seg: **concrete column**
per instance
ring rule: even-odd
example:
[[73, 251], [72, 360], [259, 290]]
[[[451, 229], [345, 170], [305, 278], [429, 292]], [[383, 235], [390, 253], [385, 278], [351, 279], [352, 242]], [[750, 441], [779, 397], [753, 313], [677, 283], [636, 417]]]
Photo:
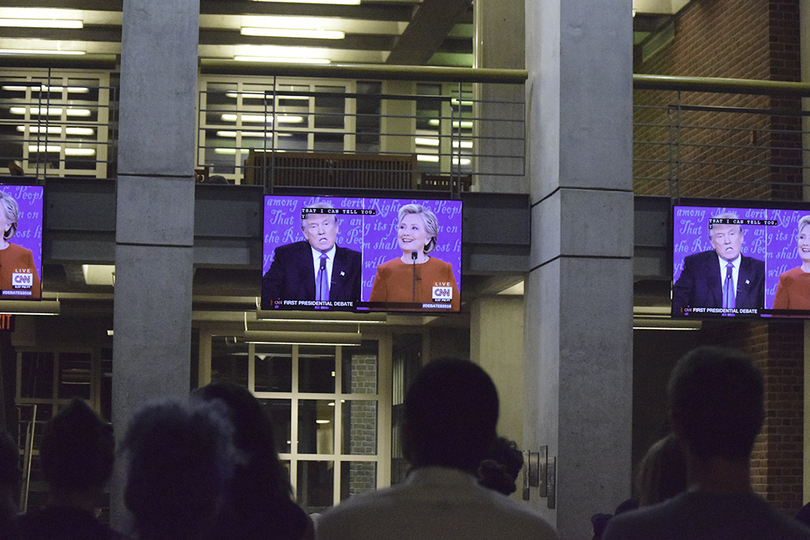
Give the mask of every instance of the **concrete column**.
[[[523, 147], [514, 143], [524, 136], [525, 127], [523, 109], [520, 104], [524, 98], [524, 89], [519, 85], [491, 84], [476, 84], [476, 117], [481, 119], [476, 125], [476, 135], [485, 137], [475, 139], [473, 143], [479, 146], [475, 152], [479, 157], [476, 165], [475, 190], [486, 192], [527, 193]], [[474, 60], [476, 68], [525, 69], [524, 42], [524, 0], [474, 0], [475, 31], [474, 46]]]
[[532, 501], [557, 527], [562, 539], [588, 539], [591, 535], [590, 515], [597, 512], [610, 512], [629, 495], [631, 482], [633, 239], [632, 147], [632, 1], [606, 2], [599, 0], [526, 0], [527, 97], [531, 155], [529, 184], [533, 208], [531, 269], [525, 285], [526, 415], [524, 447], [548, 446], [549, 456], [556, 458], [556, 508], [552, 510], [533, 492]]
[[476, 299], [471, 306], [470, 336], [471, 340], [470, 353], [471, 360], [486, 370], [495, 382], [500, 397], [500, 415], [498, 425], [498, 434], [522, 444], [523, 438], [524, 408], [523, 351], [524, 315], [523, 296], [489, 296]]
[[[188, 395], [190, 384], [191, 300], [192, 296], [194, 219], [194, 156], [199, 0], [131, 0], [124, 2], [123, 19], [117, 197], [116, 250], [112, 401], [114, 426], [120, 438], [136, 409], [146, 401]], [[127, 529], [127, 515], [122, 502], [122, 470], [118, 469], [112, 489], [112, 517], [114, 526]]]

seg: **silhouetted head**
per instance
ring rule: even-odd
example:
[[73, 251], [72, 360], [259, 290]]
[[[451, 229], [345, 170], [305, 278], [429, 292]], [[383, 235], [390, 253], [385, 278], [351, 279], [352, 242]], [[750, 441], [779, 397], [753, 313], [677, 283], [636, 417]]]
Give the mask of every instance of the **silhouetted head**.
[[652, 445], [640, 462], [636, 480], [640, 506], [646, 506], [659, 503], [685, 491], [687, 487], [687, 469], [685, 457], [681, 448], [674, 435], [669, 434]]
[[496, 437], [496, 427], [499, 411], [498, 395], [494, 383], [484, 370], [470, 361], [454, 359], [441, 359], [429, 363], [419, 372], [409, 389], [404, 400], [403, 442], [405, 457], [414, 467], [435, 466], [455, 468], [474, 473]]
[[686, 354], [673, 368], [668, 387], [673, 426], [694, 455], [703, 460], [716, 457], [732, 461], [745, 461], [749, 459], [755, 439], [764, 421], [764, 391], [762, 374], [747, 355], [736, 350], [711, 347], [701, 347]]
[[45, 430], [40, 448], [40, 455], [44, 476], [51, 489], [67, 492], [77, 492], [95, 488], [102, 488], [111, 476], [115, 457], [115, 445], [112, 426], [101, 419], [85, 401], [76, 398], [50, 421]]
[[517, 443], [504, 437], [498, 437], [479, 466], [478, 473], [479, 484], [499, 492], [505, 495], [509, 495], [516, 491], [516, 481], [524, 462], [523, 453], [519, 450]]
[[217, 513], [238, 458], [232, 444], [232, 428], [220, 403], [193, 402], [189, 405], [168, 401], [147, 406], [138, 411], [130, 424], [121, 449], [128, 454], [129, 463], [125, 493], [125, 503], [135, 517], [135, 523], [142, 539], [200, 539], [210, 528]]
[[290, 498], [292, 491], [286, 469], [281, 463], [278, 457], [271, 422], [261, 404], [247, 388], [228, 382], [215, 382], [193, 391], [193, 397], [207, 402], [219, 400], [225, 404], [229, 418], [234, 428], [234, 445], [244, 456], [246, 460], [244, 464], [239, 466], [235, 480], [238, 485], [234, 486], [237, 496], [241, 493], [251, 496], [248, 492], [255, 493], [258, 489], [273, 496]]

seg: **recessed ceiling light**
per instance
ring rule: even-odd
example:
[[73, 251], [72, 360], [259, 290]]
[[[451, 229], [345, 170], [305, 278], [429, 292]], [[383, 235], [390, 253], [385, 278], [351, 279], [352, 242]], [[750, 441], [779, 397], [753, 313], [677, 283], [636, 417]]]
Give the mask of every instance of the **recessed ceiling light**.
[[241, 34], [247, 36], [275, 37], [284, 38], [292, 38], [329, 39], [336, 40], [345, 38], [345, 32], [336, 30], [310, 29], [283, 28], [242, 27]]
[[361, 0], [254, 0], [252, 1], [269, 2], [296, 3], [316, 4], [333, 5], [359, 5], [361, 2]]

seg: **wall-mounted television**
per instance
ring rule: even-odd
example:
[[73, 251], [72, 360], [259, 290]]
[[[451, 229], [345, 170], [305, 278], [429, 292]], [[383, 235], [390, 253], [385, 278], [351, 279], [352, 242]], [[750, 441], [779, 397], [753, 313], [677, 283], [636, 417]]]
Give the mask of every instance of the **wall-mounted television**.
[[745, 204], [738, 201], [705, 201], [673, 206], [673, 252], [672, 317], [810, 317], [810, 204], [751, 203]]
[[3, 233], [0, 243], [0, 300], [41, 300], [42, 248], [44, 193], [44, 186], [0, 184], [0, 229]]
[[264, 200], [262, 289], [261, 310], [331, 310], [357, 312], [386, 311], [451, 313], [460, 311], [462, 223], [462, 201], [443, 199], [265, 195]]

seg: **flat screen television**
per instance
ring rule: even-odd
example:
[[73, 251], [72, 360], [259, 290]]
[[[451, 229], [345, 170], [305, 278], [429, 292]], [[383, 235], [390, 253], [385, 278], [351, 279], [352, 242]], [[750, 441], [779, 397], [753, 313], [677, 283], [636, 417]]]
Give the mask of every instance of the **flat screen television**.
[[43, 210], [44, 206], [44, 187], [33, 185], [17, 185], [5, 184], [0, 186], [0, 203], [3, 207], [0, 217], [0, 227], [4, 232], [0, 245], [0, 295], [0, 300], [41, 300]]
[[389, 311], [433, 313], [451, 313], [460, 311], [462, 223], [462, 204], [459, 200], [407, 198], [266, 195], [264, 199], [263, 231], [262, 310], [330, 310], [356, 312]]
[[673, 206], [673, 261], [672, 316], [701, 318], [718, 317], [810, 317], [810, 203], [760, 203], [742, 204], [738, 201], [707, 201]]

